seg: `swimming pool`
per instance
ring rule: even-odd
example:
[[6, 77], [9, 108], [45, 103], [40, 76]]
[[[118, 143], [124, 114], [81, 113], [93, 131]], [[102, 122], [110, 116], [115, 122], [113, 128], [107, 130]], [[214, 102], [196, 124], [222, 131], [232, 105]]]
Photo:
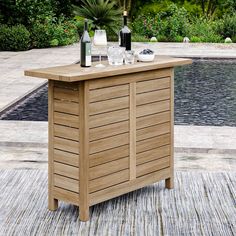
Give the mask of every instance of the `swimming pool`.
[[[194, 59], [192, 65], [176, 68], [175, 73], [175, 124], [186, 125], [200, 125], [231, 126], [236, 126], [236, 60], [226, 60], [198, 59]], [[42, 121], [47, 121], [47, 86], [45, 86], [1, 116], [0, 119], [5, 120], [19, 120]]]

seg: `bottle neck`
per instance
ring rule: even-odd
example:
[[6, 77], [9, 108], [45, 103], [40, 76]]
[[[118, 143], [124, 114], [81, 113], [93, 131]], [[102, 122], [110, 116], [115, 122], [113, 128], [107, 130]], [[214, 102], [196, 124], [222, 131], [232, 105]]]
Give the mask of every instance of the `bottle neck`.
[[127, 26], [127, 16], [124, 15], [123, 17], [124, 21], [124, 26]]
[[87, 31], [88, 29], [88, 23], [89, 22], [85, 21], [84, 26], [84, 31]]

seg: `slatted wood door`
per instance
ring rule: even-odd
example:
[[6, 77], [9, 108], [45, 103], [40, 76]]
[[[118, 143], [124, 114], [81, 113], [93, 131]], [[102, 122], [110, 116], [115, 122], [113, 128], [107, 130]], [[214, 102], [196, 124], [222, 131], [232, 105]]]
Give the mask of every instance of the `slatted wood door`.
[[129, 84], [127, 81], [123, 83], [112, 86], [106, 85], [107, 79], [102, 79], [99, 81], [91, 81], [89, 84], [89, 194], [93, 193], [127, 181], [129, 180], [129, 147], [130, 127], [129, 113], [130, 109], [129, 98]]

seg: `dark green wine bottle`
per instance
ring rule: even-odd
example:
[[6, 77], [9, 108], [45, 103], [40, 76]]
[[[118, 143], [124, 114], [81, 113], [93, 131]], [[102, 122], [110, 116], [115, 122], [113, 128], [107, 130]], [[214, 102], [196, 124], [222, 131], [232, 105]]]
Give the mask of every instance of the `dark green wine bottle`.
[[128, 28], [127, 23], [127, 11], [124, 11], [123, 16], [124, 21], [124, 25], [122, 29], [120, 30], [119, 35], [119, 46], [121, 47], [125, 47], [127, 51], [128, 50], [131, 50], [131, 30]]
[[83, 34], [81, 38], [80, 45], [80, 63], [81, 67], [90, 67], [91, 65], [91, 40], [88, 33], [88, 23], [87, 19], [85, 19], [84, 26], [84, 30]]

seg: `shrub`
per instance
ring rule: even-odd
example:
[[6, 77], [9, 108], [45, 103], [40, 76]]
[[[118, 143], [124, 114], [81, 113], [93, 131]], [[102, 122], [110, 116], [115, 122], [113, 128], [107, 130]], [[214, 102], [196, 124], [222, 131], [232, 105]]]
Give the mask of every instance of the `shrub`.
[[71, 44], [77, 41], [78, 39], [78, 35], [76, 25], [71, 21], [67, 21], [60, 23], [56, 24], [52, 32], [51, 32], [53, 36], [53, 39], [57, 39], [59, 41], [59, 45], [62, 46]]
[[235, 43], [236, 43], [236, 35], [232, 37], [232, 42]]
[[193, 38], [191, 37], [196, 37], [202, 40], [200, 41], [202, 42], [209, 42], [216, 43], [223, 42], [223, 39], [221, 35], [217, 34], [217, 33], [215, 30], [215, 22], [203, 18], [197, 19], [199, 18], [194, 18], [196, 19], [192, 21], [195, 23], [189, 24], [189, 34], [191, 39]]
[[201, 38], [196, 36], [192, 36], [190, 39], [190, 42], [194, 43], [198, 43], [203, 41], [202, 40]]
[[135, 42], [149, 42], [149, 39], [144, 36], [135, 34], [133, 34], [132, 37], [132, 41]]
[[9, 24], [22, 24], [26, 26], [33, 25], [36, 20], [43, 19], [49, 16], [54, 16], [58, 17], [62, 15], [67, 16], [71, 16], [72, 14], [73, 6], [70, 0], [0, 0], [0, 21], [2, 17], [2, 22]]
[[188, 22], [189, 24], [188, 18], [188, 14], [185, 8], [178, 8], [175, 4], [171, 4], [168, 8], [166, 13], [162, 13], [162, 18], [163, 26], [161, 32], [161, 34], [166, 36], [169, 40], [170, 41], [175, 41], [175, 38], [178, 36], [187, 36], [188, 32]]
[[169, 41], [167, 37], [164, 35], [158, 35], [157, 39], [159, 43], [160, 42], [168, 42]]
[[159, 15], [151, 16], [153, 15], [150, 14], [146, 15], [141, 15], [136, 18], [132, 25], [132, 28], [136, 35], [137, 34], [149, 38], [153, 37], [158, 36], [159, 32], [161, 29], [162, 23]]
[[178, 8], [175, 4], [171, 4], [168, 8], [166, 12], [161, 12], [158, 14], [153, 15], [151, 14], [141, 15], [136, 18], [132, 25], [133, 31], [137, 34], [147, 37], [151, 38], [150, 37], [154, 36], [158, 38], [159, 42], [161, 37], [161, 41], [175, 41], [175, 39], [179, 36], [186, 36], [188, 32], [188, 16], [187, 11], [183, 8]]
[[28, 30], [22, 25], [11, 26], [1, 25], [0, 28], [0, 50], [11, 51], [21, 51], [26, 50], [29, 48], [30, 44], [30, 34]]
[[183, 42], [184, 37], [179, 35], [177, 36], [176, 36], [174, 41], [177, 42]]
[[54, 0], [17, 0], [16, 3], [16, 13], [17, 15], [15, 21], [18, 23], [24, 24], [26, 26], [34, 24], [35, 21], [39, 19], [43, 19], [48, 16], [52, 16], [53, 15], [53, 11], [55, 4], [54, 5]]
[[150, 15], [154, 16], [156, 16], [154, 15], [161, 13], [159, 12], [163, 12], [167, 11], [169, 5], [170, 5], [173, 3], [169, 0], [164, 0], [166, 1], [162, 1], [157, 4], [156, 2], [151, 3], [147, 4], [143, 4], [143, 8], [142, 6], [139, 11], [138, 10], [137, 15], [143, 14], [144, 15], [152, 14]]
[[54, 47], [59, 45], [59, 41], [56, 39], [54, 39], [50, 41], [50, 46]]
[[222, 18], [224, 19], [219, 20], [216, 25], [216, 31], [224, 38], [229, 37], [233, 38], [232, 37], [236, 36], [236, 13], [232, 15], [226, 15]]
[[31, 32], [32, 46], [38, 48], [43, 48], [53, 46], [62, 46], [71, 44], [77, 41], [79, 37], [78, 34], [76, 25], [74, 21], [67, 21], [63, 19], [56, 23], [54, 23], [54, 19], [52, 18], [47, 18], [44, 23], [37, 22], [37, 24], [34, 24], [31, 30]]
[[49, 47], [50, 45], [50, 43], [53, 39], [52, 30], [53, 30], [51, 25], [47, 24], [43, 24], [38, 22], [36, 24], [35, 23], [31, 29], [31, 34], [32, 46], [36, 48], [42, 48]]

